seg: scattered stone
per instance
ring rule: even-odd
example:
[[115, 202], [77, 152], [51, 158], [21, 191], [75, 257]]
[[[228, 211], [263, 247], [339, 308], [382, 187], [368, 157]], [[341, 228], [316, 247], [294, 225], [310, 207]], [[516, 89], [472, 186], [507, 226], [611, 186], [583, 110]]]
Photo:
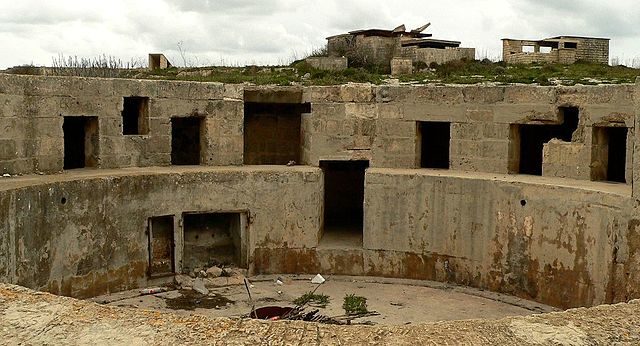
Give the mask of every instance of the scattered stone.
[[223, 270], [220, 268], [216, 266], [214, 266], [206, 270], [207, 277], [210, 278], [215, 278], [219, 277], [223, 274]]
[[194, 280], [193, 285], [193, 290], [199, 293], [204, 295], [208, 295], [209, 291], [205, 286], [204, 281], [202, 278], [198, 278]]
[[216, 278], [208, 278], [205, 280], [206, 284], [206, 286], [213, 287], [222, 287], [227, 285], [227, 277], [218, 277]]
[[197, 276], [200, 278], [206, 278], [207, 276], [207, 272], [203, 271], [205, 270], [201, 270], [199, 271]]
[[194, 281], [194, 279], [189, 276], [185, 275], [177, 275], [173, 278], [176, 284], [179, 288], [186, 289], [193, 287]]
[[5, 177], [11, 177], [11, 175], [6, 173], [1, 176]]
[[227, 280], [227, 285], [240, 285], [244, 284], [244, 279], [246, 278], [242, 275], [238, 275], [236, 276], [228, 277]]
[[290, 161], [286, 164], [286, 165], [290, 167], [293, 166], [297, 165], [296, 164], [296, 162], [292, 160]]

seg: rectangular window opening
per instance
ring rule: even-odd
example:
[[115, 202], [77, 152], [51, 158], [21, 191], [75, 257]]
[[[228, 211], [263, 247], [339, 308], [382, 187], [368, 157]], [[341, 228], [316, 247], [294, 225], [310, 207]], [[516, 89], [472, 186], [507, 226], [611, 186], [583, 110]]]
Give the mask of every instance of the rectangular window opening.
[[301, 114], [310, 112], [310, 103], [271, 103], [245, 102], [244, 115], [244, 164], [251, 165], [285, 165], [291, 162], [300, 163], [301, 151]]
[[201, 270], [205, 270], [213, 266], [233, 266], [246, 268], [243, 252], [245, 240], [242, 235], [243, 221], [243, 213], [183, 213], [184, 246], [183, 257], [183, 272], [188, 273]]
[[420, 168], [449, 169], [450, 165], [450, 122], [418, 122], [419, 155], [420, 159]]
[[626, 183], [626, 156], [628, 129], [625, 127], [593, 127], [593, 134], [592, 155], [591, 170], [591, 180], [596, 181], [608, 181], [613, 182]]
[[540, 53], [547, 54], [551, 53], [552, 49], [552, 47], [547, 47], [544, 46], [540, 47]]
[[577, 42], [565, 42], [564, 44], [564, 48], [569, 49], [577, 49], [577, 44], [578, 46]]
[[161, 54], [149, 54], [149, 67], [151, 70], [155, 70], [160, 68], [161, 62]]
[[98, 145], [99, 141], [98, 134], [98, 118], [91, 116], [65, 116], [63, 122], [63, 134], [64, 156], [63, 169], [74, 169], [88, 167], [97, 167], [98, 163]]
[[323, 246], [335, 246], [356, 248], [362, 247], [363, 235], [365, 172], [369, 165], [369, 161], [320, 161], [324, 176], [324, 224], [323, 233], [319, 243]]
[[522, 52], [525, 53], [534, 53], [535, 51], [535, 46], [529, 45], [523, 45], [522, 48]]
[[559, 139], [566, 142], [571, 142], [574, 133], [578, 127], [579, 119], [579, 109], [576, 107], [560, 107], [558, 110], [558, 115], [561, 125], [533, 124], [512, 124], [510, 129], [509, 172], [517, 174], [542, 175], [543, 151], [544, 144], [555, 138]]
[[123, 135], [145, 135], [149, 133], [149, 97], [132, 97], [123, 97], [123, 109], [122, 113], [123, 129]]
[[175, 272], [174, 251], [174, 216], [165, 216], [153, 217], [148, 219], [149, 258], [149, 276], [159, 276], [172, 274]]
[[171, 165], [200, 165], [202, 158], [202, 141], [204, 129], [204, 117], [175, 117], [171, 119], [171, 129], [172, 133], [171, 146]]

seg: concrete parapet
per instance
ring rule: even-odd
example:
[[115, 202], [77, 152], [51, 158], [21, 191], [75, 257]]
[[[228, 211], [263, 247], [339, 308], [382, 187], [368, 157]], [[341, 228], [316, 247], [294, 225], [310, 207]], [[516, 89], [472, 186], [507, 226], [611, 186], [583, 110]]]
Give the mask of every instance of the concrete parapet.
[[339, 71], [344, 70], [348, 67], [348, 59], [345, 57], [309, 57], [304, 60], [312, 67], [321, 70], [335, 71]]
[[413, 64], [412, 59], [396, 57], [391, 59], [391, 76], [410, 75], [413, 73]]

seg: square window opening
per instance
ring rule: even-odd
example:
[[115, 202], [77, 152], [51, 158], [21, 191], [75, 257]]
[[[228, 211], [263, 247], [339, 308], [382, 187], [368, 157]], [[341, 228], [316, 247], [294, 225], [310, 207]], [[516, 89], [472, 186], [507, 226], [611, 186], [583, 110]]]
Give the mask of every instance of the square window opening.
[[418, 122], [417, 130], [418, 132], [417, 136], [419, 144], [417, 150], [421, 168], [450, 169], [450, 122]]
[[171, 119], [171, 129], [172, 133], [171, 146], [171, 165], [200, 165], [202, 161], [202, 140], [205, 138], [204, 117], [175, 117]]
[[626, 183], [626, 157], [628, 129], [625, 127], [593, 127], [592, 159], [591, 166], [591, 180], [596, 181], [604, 181]]
[[245, 247], [242, 229], [244, 228], [243, 213], [183, 213], [184, 246], [183, 257], [183, 273], [201, 270], [205, 270], [213, 266], [233, 266], [246, 268], [244, 252]]
[[145, 135], [149, 133], [149, 97], [133, 97], [123, 97], [123, 104], [122, 118], [123, 126], [123, 135]]
[[88, 167], [97, 167], [98, 163], [98, 147], [99, 143], [98, 126], [98, 118], [91, 116], [65, 116], [63, 122], [63, 150], [64, 156], [63, 165], [63, 169], [74, 169]]
[[577, 130], [579, 122], [579, 109], [576, 107], [561, 107], [557, 110], [559, 119], [562, 123], [558, 125], [534, 124], [511, 124], [510, 131], [509, 168], [509, 173], [536, 175], [542, 175], [543, 151], [544, 144], [555, 138], [559, 139], [566, 142], [571, 142], [574, 132]]
[[310, 105], [306, 103], [271, 103], [245, 102], [244, 115], [244, 164], [251, 165], [285, 165], [291, 162], [299, 163], [301, 156], [301, 114], [310, 112]]

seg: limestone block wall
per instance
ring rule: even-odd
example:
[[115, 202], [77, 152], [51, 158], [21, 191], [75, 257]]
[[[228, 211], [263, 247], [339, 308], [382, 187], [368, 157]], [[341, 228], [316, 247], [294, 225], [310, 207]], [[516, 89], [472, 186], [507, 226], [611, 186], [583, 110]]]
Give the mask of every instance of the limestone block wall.
[[581, 143], [564, 142], [559, 140], [553, 140], [544, 144], [543, 155], [543, 160], [542, 175], [545, 176], [565, 178], [585, 180], [589, 180], [591, 176], [591, 146]]
[[[513, 64], [520, 64], [543, 63], [560, 63], [560, 55], [558, 50], [555, 50], [549, 53], [533, 52], [529, 52], [511, 53], [508, 55], [503, 57], [503, 59], [506, 63]], [[562, 63], [569, 64], [575, 62], [575, 59], [571, 60], [565, 53]]]
[[[138, 81], [134, 80], [0, 75], [0, 127], [7, 130], [1, 133], [0, 172], [14, 174], [37, 172], [54, 172], [62, 170], [63, 158], [63, 120], [65, 116], [98, 116], [98, 168], [169, 165], [171, 148], [171, 117], [182, 116], [203, 116], [207, 128], [204, 149], [204, 164], [240, 164], [242, 160], [242, 97], [235, 87], [221, 84], [161, 81]], [[123, 135], [122, 122], [123, 98], [132, 96], [149, 97], [149, 133], [142, 135]]]
[[321, 223], [322, 179], [318, 168], [237, 168], [231, 167], [190, 169], [168, 168], [88, 171], [83, 173], [67, 173], [40, 180], [25, 178], [15, 178], [0, 184], [0, 282], [7, 282], [74, 297], [86, 297], [135, 288], [151, 283], [148, 274], [148, 258], [147, 219], [156, 216], [175, 215], [176, 271], [180, 273], [182, 227], [181, 214], [185, 212], [245, 212], [249, 218], [246, 243], [249, 263], [253, 262], [253, 250], [263, 246], [306, 248], [316, 246]]
[[603, 64], [609, 64], [609, 40], [603, 39], [583, 39], [579, 40], [576, 51], [576, 59], [602, 63]]
[[470, 61], [475, 59], [475, 48], [449, 48], [445, 49], [425, 48], [417, 48], [415, 51], [415, 60], [425, 62], [426, 64], [435, 63], [442, 64], [450, 61], [454, 61], [464, 59], [470, 60]]
[[[609, 40], [605, 39], [591, 38], [566, 37], [558, 40], [553, 39], [556, 43], [556, 47], [549, 53], [540, 53], [540, 41], [515, 40], [503, 39], [503, 60], [507, 63], [515, 64], [542, 63], [553, 63], [572, 64], [579, 60], [587, 61], [605, 64], [609, 64]], [[523, 52], [523, 46], [534, 46], [534, 52]], [[576, 48], [566, 48], [564, 43], [568, 41], [572, 44], [576, 44]]]
[[341, 57], [309, 57], [304, 60], [311, 66], [315, 68], [323, 70], [336, 71], [340, 71], [346, 69], [348, 66], [348, 59], [345, 57], [339, 56]]

